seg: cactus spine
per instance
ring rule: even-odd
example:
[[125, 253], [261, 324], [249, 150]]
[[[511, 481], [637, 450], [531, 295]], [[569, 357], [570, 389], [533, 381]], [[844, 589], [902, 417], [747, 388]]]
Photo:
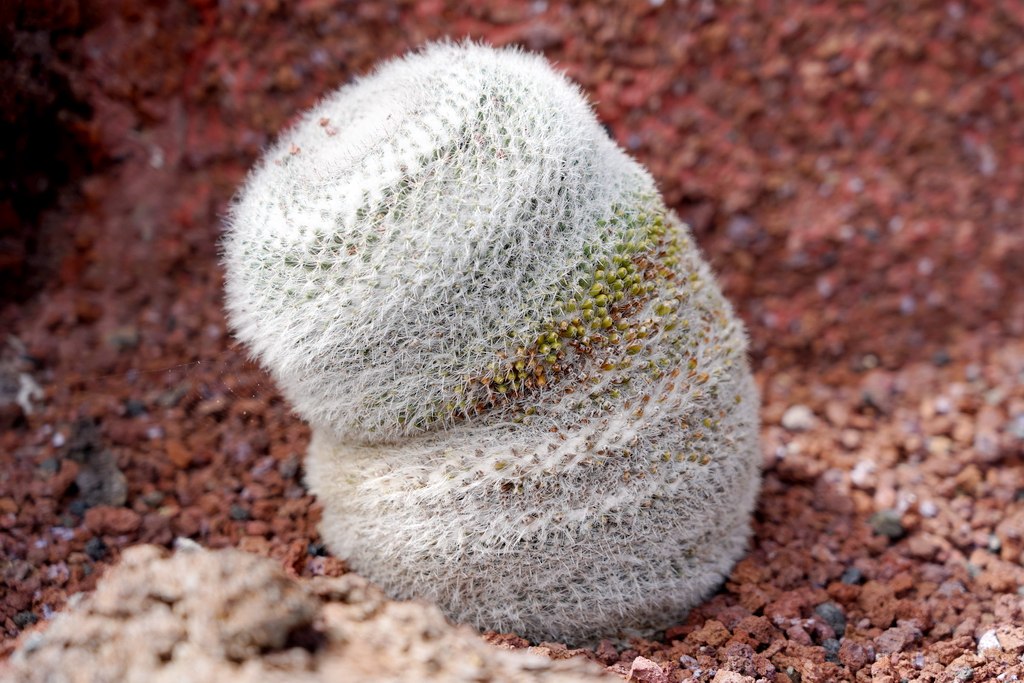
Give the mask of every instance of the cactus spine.
[[745, 335], [683, 223], [664, 206], [650, 176], [608, 138], [578, 90], [539, 57], [469, 44], [440, 44], [382, 66], [376, 73], [334, 93], [313, 109], [265, 155], [233, 206], [224, 243], [229, 317], [238, 336], [251, 348], [314, 431], [307, 462], [307, 483], [324, 505], [323, 536], [331, 549], [395, 596], [433, 599], [455, 620], [486, 628], [575, 643], [669, 626], [717, 587], [744, 549], [759, 478], [757, 396], [747, 365]]

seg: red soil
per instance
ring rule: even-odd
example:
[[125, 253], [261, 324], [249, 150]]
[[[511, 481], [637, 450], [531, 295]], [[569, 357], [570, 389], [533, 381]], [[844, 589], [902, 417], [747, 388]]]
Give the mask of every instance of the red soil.
[[[316, 532], [319, 508], [300, 483], [308, 432], [225, 331], [217, 248], [220, 216], [254, 158], [297, 112], [381, 59], [442, 36], [470, 37], [542, 51], [580, 82], [617, 139], [653, 172], [671, 205], [688, 218], [751, 332], [754, 365], [763, 391], [765, 481], [751, 551], [718, 595], [660, 638], [619, 651], [607, 643], [586, 654], [624, 674], [639, 654], [657, 663], [668, 680], [710, 680], [718, 669], [770, 680], [982, 680], [1022, 673], [1024, 552], [1024, 162], [1024, 10], [1012, 3], [852, 4], [832, 0], [783, 8], [766, 3], [498, 3], [489, 8], [436, 1], [385, 3], [258, 0], [243, 3], [55, 0], [0, 9], [1, 34], [11, 47], [0, 76], [6, 96], [3, 169], [0, 329], [11, 335], [0, 361], [0, 652], [9, 653], [20, 630], [60, 609], [69, 594], [88, 589], [125, 546], [186, 536], [210, 547], [235, 546], [277, 558], [302, 575], [344, 572], [344, 562], [323, 556]], [[42, 387], [29, 415], [13, 401], [25, 376]], [[994, 628], [1001, 649], [978, 652], [979, 639]], [[517, 636], [490, 636], [521, 647]]]

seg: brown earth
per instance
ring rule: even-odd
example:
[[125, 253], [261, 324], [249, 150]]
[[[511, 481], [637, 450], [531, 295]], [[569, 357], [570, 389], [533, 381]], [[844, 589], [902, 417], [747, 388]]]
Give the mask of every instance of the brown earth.
[[[625, 676], [639, 655], [658, 665], [641, 675], [668, 680], [835, 680], [986, 680], [1024, 675], [1024, 568], [1024, 227], [1024, 8], [1011, 2], [897, 4], [700, 2], [526, 3], [365, 2], [252, 0], [245, 3], [58, 0], [16, 1], [0, 8], [0, 331], [0, 626], [5, 654], [25, 628], [39, 628], [75, 592], [89, 589], [126, 546], [189, 537], [208, 547], [238, 547], [275, 558], [293, 575], [344, 574], [344, 561], [325, 556], [315, 531], [320, 509], [300, 484], [308, 432], [225, 331], [217, 250], [219, 219], [250, 163], [299, 110], [377, 62], [432, 38], [466, 36], [542, 51], [582, 84], [615, 137], [653, 172], [670, 203], [687, 217], [751, 332], [753, 362], [763, 393], [765, 482], [750, 552], [716, 596], [658, 639], [580, 653]], [[546, 644], [552, 658], [572, 654], [564, 646]], [[525, 647], [513, 633], [488, 639]]]

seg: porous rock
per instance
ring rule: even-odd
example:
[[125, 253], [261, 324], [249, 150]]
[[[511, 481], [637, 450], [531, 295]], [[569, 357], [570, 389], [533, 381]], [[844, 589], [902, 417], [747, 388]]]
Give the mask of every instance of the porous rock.
[[528, 653], [503, 650], [483, 642], [468, 629], [451, 626], [436, 608], [419, 603], [390, 601], [377, 587], [354, 575], [298, 581], [288, 578], [275, 562], [241, 551], [184, 549], [171, 556], [156, 546], [137, 546], [124, 552], [121, 563], [106, 575], [93, 594], [77, 599], [43, 631], [27, 636], [0, 675], [2, 681], [73, 683], [89, 681], [160, 682], [169, 681], [298, 682], [354, 680], [365, 681], [556, 681], [579, 682], [607, 680], [596, 665], [580, 660], [553, 661]]
[[671, 680], [661, 667], [657, 663], [639, 655], [632, 663], [627, 680], [631, 682], [640, 683], [670, 683]]

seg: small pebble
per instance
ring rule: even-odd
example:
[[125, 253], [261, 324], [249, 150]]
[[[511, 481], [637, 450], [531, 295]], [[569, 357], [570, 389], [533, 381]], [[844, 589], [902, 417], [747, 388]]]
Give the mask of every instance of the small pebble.
[[[846, 618], [845, 614], [840, 606], [834, 602], [827, 602], [819, 605], [815, 608], [815, 613], [825, 621], [833, 630], [840, 639], [845, 635], [846, 625]], [[838, 653], [838, 642], [836, 651]]]
[[39, 471], [43, 474], [51, 475], [57, 472], [60, 468], [60, 460], [54, 456], [43, 461], [39, 466]]
[[23, 611], [14, 615], [13, 620], [16, 626], [20, 629], [35, 623], [39, 620], [37, 615], [31, 611]]
[[892, 540], [896, 540], [903, 537], [906, 533], [906, 529], [903, 527], [900, 514], [893, 510], [883, 510], [872, 515], [869, 521], [875, 534], [886, 536]]
[[281, 462], [277, 470], [284, 479], [293, 479], [299, 471], [300, 461], [297, 457], [292, 456]]
[[987, 650], [991, 650], [1002, 651], [1002, 646], [998, 638], [994, 629], [990, 629], [983, 634], [978, 640], [977, 649], [978, 654], [980, 655]]
[[124, 404], [125, 414], [130, 417], [138, 417], [146, 414], [146, 407], [144, 403], [136, 399], [127, 399]]
[[165, 494], [160, 491], [151, 491], [141, 495], [141, 501], [151, 508], [155, 508], [162, 504], [165, 498]]
[[86, 543], [84, 549], [88, 557], [94, 561], [99, 561], [107, 555], [108, 549], [103, 540], [99, 537], [92, 537]]
[[1024, 414], [1016, 415], [1011, 422], [1008, 430], [1011, 435], [1018, 440], [1024, 440]]
[[872, 461], [862, 459], [857, 462], [850, 474], [851, 482], [856, 486], [860, 488], [866, 488], [872, 484], [877, 466]]
[[784, 428], [790, 431], [805, 431], [813, 427], [815, 423], [815, 416], [811, 409], [803, 405], [795, 405], [788, 408], [782, 416], [781, 423]]
[[839, 656], [839, 652], [841, 644], [839, 640], [830, 638], [825, 640], [822, 644], [825, 651], [825, 655], [826, 661], [828, 661], [839, 664], [840, 663]]
[[669, 677], [657, 663], [641, 656], [637, 656], [634, 660], [630, 668], [628, 680], [640, 683], [670, 683]]
[[700, 667], [698, 660], [691, 656], [683, 654], [679, 659], [679, 664], [682, 669], [687, 669], [693, 671], [698, 671]]
[[989, 537], [987, 547], [990, 552], [997, 554], [999, 553], [1002, 547], [1002, 543], [1000, 538], [995, 534], [990, 534]]
[[843, 573], [841, 577], [842, 583], [849, 585], [858, 585], [864, 581], [863, 573], [855, 567], [848, 567]]

